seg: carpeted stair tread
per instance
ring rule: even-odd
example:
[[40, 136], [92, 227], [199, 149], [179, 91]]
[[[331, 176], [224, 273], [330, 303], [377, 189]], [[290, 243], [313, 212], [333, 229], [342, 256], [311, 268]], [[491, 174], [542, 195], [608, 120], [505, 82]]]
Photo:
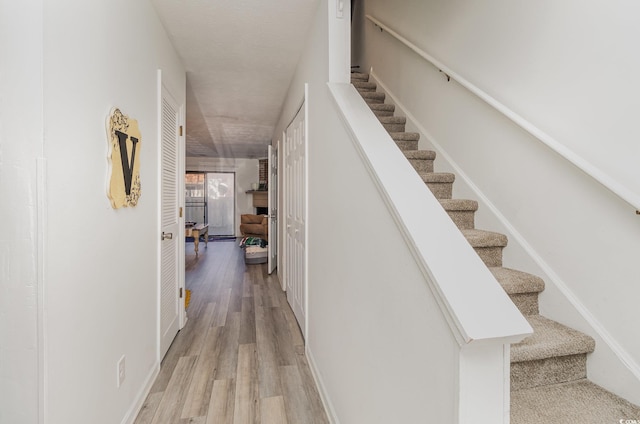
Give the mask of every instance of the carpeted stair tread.
[[395, 110], [395, 105], [391, 104], [380, 103], [378, 104], [370, 104], [369, 106], [374, 112], [379, 111], [381, 111], [393, 113]]
[[370, 91], [372, 92], [362, 92], [360, 93], [363, 98], [364, 98], [366, 102], [377, 103], [384, 103], [384, 100], [386, 96], [385, 93], [380, 92], [376, 92]]
[[[412, 142], [415, 146], [415, 149], [408, 148], [402, 149], [401, 150], [409, 162], [416, 172], [421, 173], [427, 173], [434, 172], [434, 160], [437, 154], [433, 151], [427, 150], [418, 150], [417, 141], [416, 142]], [[408, 147], [414, 147], [414, 146], [405, 146]], [[397, 140], [395, 144], [398, 144]]]
[[355, 80], [352, 83], [356, 89], [360, 92], [369, 91], [376, 91], [377, 86], [375, 83], [364, 81]]
[[434, 160], [436, 157], [436, 152], [429, 150], [407, 150], [403, 152], [406, 158], [410, 160]]
[[391, 104], [381, 103], [367, 103], [367, 104], [377, 117], [384, 116], [393, 116], [395, 109], [395, 105]]
[[455, 174], [451, 173], [443, 173], [431, 172], [429, 173], [419, 173], [420, 176], [425, 183], [453, 183], [455, 180]]
[[539, 315], [535, 315], [526, 317], [535, 332], [521, 342], [511, 346], [511, 362], [531, 361], [555, 357], [591, 353], [595, 348], [595, 343], [594, 339], [587, 335], [578, 331]]
[[446, 211], [478, 211], [478, 202], [473, 200], [465, 199], [439, 199], [441, 204]]
[[405, 117], [385, 116], [378, 116], [378, 119], [383, 125], [388, 132], [405, 132], [406, 119]]
[[528, 273], [503, 267], [490, 267], [489, 269], [497, 280], [501, 285], [507, 294], [538, 293], [544, 290], [545, 285], [543, 280], [539, 277]]
[[459, 229], [471, 229], [475, 228], [475, 213], [478, 209], [478, 205], [477, 201], [465, 199], [439, 199], [440, 202], [443, 208]]
[[369, 77], [368, 73], [352, 72], [350, 75], [352, 81], [368, 81]]
[[418, 141], [420, 137], [420, 133], [410, 132], [393, 132], [389, 133], [393, 140], [400, 141]]
[[383, 117], [378, 117], [378, 119], [381, 123], [386, 124], [406, 124], [406, 117], [386, 116], [381, 116]]
[[507, 237], [503, 234], [483, 230], [473, 229], [465, 229], [461, 231], [472, 247], [476, 248], [489, 247], [503, 247], [507, 245], [508, 241]]
[[578, 423], [587, 424], [615, 424], [629, 420], [640, 420], [640, 408], [585, 379], [575, 381], [513, 391], [511, 395], [511, 424], [574, 424]]

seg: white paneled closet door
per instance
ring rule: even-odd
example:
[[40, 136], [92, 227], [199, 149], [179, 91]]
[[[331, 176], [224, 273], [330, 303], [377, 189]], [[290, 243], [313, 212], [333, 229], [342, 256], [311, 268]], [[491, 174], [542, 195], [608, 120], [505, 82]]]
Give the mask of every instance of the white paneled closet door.
[[292, 308], [302, 332], [306, 337], [306, 202], [306, 110], [304, 103], [286, 131], [285, 148], [285, 205], [286, 235], [285, 258], [287, 299]]
[[160, 131], [161, 149], [161, 259], [159, 301], [159, 359], [163, 358], [175, 337], [180, 327], [180, 309], [179, 248], [183, 245], [180, 240], [179, 191], [180, 154], [178, 145], [179, 137], [179, 105], [163, 85], [161, 91], [161, 126]]

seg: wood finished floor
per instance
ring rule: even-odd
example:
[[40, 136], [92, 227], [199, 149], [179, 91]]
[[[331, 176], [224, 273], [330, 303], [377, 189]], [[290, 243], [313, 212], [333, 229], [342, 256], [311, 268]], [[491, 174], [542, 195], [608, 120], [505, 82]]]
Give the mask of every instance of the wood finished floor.
[[235, 241], [209, 242], [207, 250], [201, 242], [199, 258], [194, 257], [192, 244], [186, 244], [186, 288], [192, 291], [190, 304], [187, 310], [188, 323], [178, 334], [162, 363], [160, 372], [134, 424], [242, 424], [246, 423], [299, 424], [328, 423], [327, 419], [304, 353], [304, 342], [295, 318], [275, 274], [269, 276], [265, 265], [245, 265], [241, 250]]

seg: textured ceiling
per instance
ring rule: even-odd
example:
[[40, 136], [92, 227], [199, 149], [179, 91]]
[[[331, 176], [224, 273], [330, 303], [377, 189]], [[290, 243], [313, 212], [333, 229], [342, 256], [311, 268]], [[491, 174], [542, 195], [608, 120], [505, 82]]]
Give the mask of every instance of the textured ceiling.
[[304, 44], [318, 0], [151, 0], [185, 66], [187, 74], [186, 137], [187, 156], [232, 157], [256, 158], [265, 156], [288, 88]]

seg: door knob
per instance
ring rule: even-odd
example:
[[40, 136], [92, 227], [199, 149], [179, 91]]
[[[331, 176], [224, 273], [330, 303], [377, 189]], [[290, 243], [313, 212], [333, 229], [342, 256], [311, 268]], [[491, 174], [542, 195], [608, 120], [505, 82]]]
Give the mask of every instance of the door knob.
[[173, 234], [172, 233], [168, 233], [162, 232], [162, 240], [168, 239], [172, 239], [173, 238]]

